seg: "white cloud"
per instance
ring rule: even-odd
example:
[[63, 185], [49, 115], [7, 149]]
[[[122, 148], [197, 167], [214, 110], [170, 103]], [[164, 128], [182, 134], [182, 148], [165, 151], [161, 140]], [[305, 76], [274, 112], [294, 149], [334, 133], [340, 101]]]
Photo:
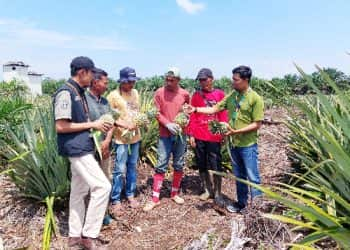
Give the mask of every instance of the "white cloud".
[[129, 49], [125, 42], [116, 36], [106, 36], [76, 35], [64, 33], [57, 31], [38, 28], [36, 25], [12, 19], [0, 19], [0, 37], [1, 35], [0, 47], [5, 48], [3, 47], [9, 46], [13, 47], [14, 45], [23, 47], [24, 46], [31, 46], [38, 47], [42, 46], [61, 49], [67, 48], [70, 49], [75, 48], [97, 50], [104, 50], [121, 51]]
[[191, 14], [195, 14], [199, 12], [200, 11], [204, 10], [206, 6], [205, 5], [204, 3], [195, 3], [190, 0], [176, 0], [176, 2], [178, 5], [180, 7], [188, 13]]

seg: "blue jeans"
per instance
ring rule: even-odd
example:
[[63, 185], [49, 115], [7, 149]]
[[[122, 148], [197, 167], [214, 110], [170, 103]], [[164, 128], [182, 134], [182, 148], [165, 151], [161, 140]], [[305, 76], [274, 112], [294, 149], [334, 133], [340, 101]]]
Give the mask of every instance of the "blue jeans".
[[[231, 148], [231, 154], [233, 161], [232, 163], [234, 175], [238, 178], [244, 179], [256, 184], [260, 184], [260, 178], [258, 166], [258, 147], [256, 143], [254, 145], [246, 147], [237, 147]], [[237, 197], [239, 205], [243, 207], [246, 206], [248, 198], [248, 186], [245, 184], [238, 181], [236, 182], [237, 190]], [[251, 195], [251, 199], [262, 194], [261, 191], [251, 187], [250, 189]]]
[[[111, 203], [115, 204], [121, 201], [121, 192], [123, 188], [124, 184], [124, 178], [125, 180], [125, 191], [126, 197], [134, 197], [136, 189], [137, 171], [137, 162], [139, 158], [139, 154], [140, 142], [132, 144], [114, 144], [116, 154], [115, 163], [113, 174], [111, 196]], [[131, 153], [129, 154], [128, 146], [130, 146]]]
[[178, 136], [173, 135], [169, 137], [160, 137], [158, 143], [157, 152], [158, 156], [158, 160], [155, 168], [155, 172], [158, 173], [165, 173], [167, 170], [170, 157], [170, 156], [172, 152], [173, 158], [173, 167], [175, 171], [182, 171], [185, 162], [184, 155], [185, 157], [186, 145], [186, 136], [182, 134], [182, 139]]

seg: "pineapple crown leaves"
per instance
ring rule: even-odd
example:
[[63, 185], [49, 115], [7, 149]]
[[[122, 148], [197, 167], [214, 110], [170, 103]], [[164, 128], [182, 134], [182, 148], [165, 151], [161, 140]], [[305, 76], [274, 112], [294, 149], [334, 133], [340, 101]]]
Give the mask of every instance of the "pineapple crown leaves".
[[175, 123], [176, 123], [182, 127], [182, 128], [187, 126], [189, 122], [189, 118], [185, 113], [181, 112], [175, 117], [175, 121], [174, 119]]
[[211, 133], [214, 134], [220, 134], [222, 135], [227, 133], [228, 131], [226, 123], [217, 121], [218, 120], [212, 120], [208, 122], [208, 126]]

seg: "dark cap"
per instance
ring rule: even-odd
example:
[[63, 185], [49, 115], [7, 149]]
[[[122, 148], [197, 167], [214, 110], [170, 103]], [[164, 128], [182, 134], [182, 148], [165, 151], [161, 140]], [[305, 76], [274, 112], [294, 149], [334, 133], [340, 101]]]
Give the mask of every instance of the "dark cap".
[[93, 61], [90, 58], [82, 56], [78, 56], [80, 57], [75, 57], [72, 61], [70, 65], [70, 68], [75, 70], [76, 71], [80, 69], [95, 70], [95, 66]]
[[95, 81], [96, 80], [100, 80], [102, 77], [103, 76], [107, 77], [108, 75], [109, 74], [105, 71], [99, 68], [95, 68], [93, 71]]
[[120, 80], [119, 78], [118, 82], [123, 83], [131, 81], [136, 81], [140, 80], [140, 78], [136, 76], [136, 73], [134, 69], [129, 67], [126, 67], [120, 70]]
[[200, 70], [197, 75], [196, 80], [202, 79], [213, 78], [213, 74], [211, 70], [207, 68], [204, 68], [200, 69]]

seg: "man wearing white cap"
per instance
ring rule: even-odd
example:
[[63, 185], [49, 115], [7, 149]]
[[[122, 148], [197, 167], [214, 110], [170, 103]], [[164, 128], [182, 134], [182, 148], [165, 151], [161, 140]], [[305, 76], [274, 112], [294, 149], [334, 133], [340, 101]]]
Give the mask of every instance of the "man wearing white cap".
[[157, 90], [155, 93], [154, 99], [155, 105], [158, 110], [157, 119], [159, 123], [159, 127], [160, 137], [158, 143], [158, 159], [153, 180], [153, 191], [152, 200], [147, 203], [143, 210], [147, 212], [151, 210], [160, 203], [159, 198], [160, 191], [168, 166], [170, 155], [173, 154], [173, 165], [174, 171], [171, 192], [171, 199], [178, 204], [183, 204], [184, 200], [178, 195], [183, 174], [184, 156], [186, 149], [186, 138], [182, 135], [182, 139], [179, 139], [177, 135], [183, 131], [180, 126], [174, 122], [176, 116], [182, 111], [182, 107], [185, 103], [189, 103], [189, 93], [179, 86], [180, 78], [179, 68], [171, 67], [165, 75], [165, 85]]

